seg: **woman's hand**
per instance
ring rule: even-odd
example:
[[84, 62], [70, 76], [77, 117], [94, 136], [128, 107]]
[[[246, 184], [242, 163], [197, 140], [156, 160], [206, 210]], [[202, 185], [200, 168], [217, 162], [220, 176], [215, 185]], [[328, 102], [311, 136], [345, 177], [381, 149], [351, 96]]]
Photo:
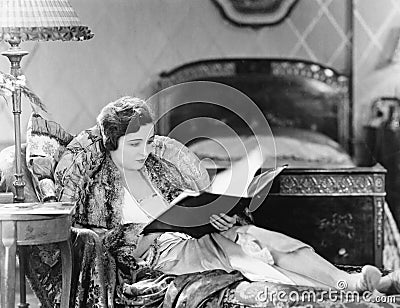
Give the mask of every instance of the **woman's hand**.
[[210, 218], [210, 222], [213, 227], [219, 231], [225, 231], [230, 229], [235, 225], [237, 220], [237, 216], [235, 215], [232, 217], [227, 215], [223, 213], [222, 213], [218, 215], [212, 215]]

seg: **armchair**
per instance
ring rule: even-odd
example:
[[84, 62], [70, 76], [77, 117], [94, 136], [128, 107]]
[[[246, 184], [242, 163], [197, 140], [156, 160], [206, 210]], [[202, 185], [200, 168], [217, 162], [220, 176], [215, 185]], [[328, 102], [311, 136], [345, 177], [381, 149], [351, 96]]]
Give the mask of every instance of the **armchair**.
[[[0, 156], [0, 192], [11, 192], [15, 193], [15, 189], [12, 184], [14, 180], [15, 166], [15, 149], [13, 145], [2, 150]], [[22, 144], [22, 160], [23, 180], [26, 184], [25, 193], [25, 202], [37, 202], [38, 200], [33, 185], [29, 170], [27, 168], [25, 160], [26, 156], [26, 144]]]

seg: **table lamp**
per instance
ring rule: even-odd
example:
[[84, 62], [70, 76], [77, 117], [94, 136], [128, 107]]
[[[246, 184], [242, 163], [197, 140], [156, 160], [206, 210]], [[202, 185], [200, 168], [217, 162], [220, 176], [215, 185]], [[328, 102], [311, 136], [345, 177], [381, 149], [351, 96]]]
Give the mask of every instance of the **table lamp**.
[[[21, 41], [79, 41], [91, 39], [93, 35], [88, 27], [82, 25], [77, 15], [68, 0], [0, 0], [0, 41], [5, 41], [9, 43], [10, 47], [8, 50], [0, 53], [8, 58], [11, 64], [11, 74], [16, 78], [22, 75], [20, 65], [21, 59], [29, 53], [21, 49], [20, 46]], [[20, 123], [21, 111], [21, 89], [17, 84], [12, 94], [12, 104], [14, 120], [14, 129], [16, 170], [14, 183], [15, 191], [14, 202], [24, 202], [24, 188], [25, 184], [23, 178], [21, 144], [21, 127]]]

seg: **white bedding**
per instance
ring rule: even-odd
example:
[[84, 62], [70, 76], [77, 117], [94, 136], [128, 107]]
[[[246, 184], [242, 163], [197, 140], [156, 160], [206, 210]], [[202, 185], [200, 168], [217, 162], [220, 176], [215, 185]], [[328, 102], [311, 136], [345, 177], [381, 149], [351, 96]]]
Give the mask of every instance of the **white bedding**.
[[283, 164], [288, 163], [291, 168], [349, 168], [355, 166], [348, 154], [342, 150], [338, 143], [327, 137], [319, 133], [302, 130], [290, 130], [286, 129], [277, 132], [274, 137], [270, 136], [243, 136], [239, 137], [235, 136], [223, 137], [216, 136], [209, 139], [200, 141], [191, 145], [190, 149], [202, 159], [208, 158], [208, 165], [214, 164], [218, 167], [228, 167], [232, 161], [239, 160], [250, 150], [257, 146], [257, 144], [261, 144], [264, 160], [264, 167], [268, 168], [276, 164]]

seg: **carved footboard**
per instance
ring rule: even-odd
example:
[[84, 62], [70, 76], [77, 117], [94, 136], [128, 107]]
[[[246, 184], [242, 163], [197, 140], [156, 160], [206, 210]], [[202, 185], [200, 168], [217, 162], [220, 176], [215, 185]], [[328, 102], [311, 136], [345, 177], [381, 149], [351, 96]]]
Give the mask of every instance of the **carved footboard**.
[[385, 175], [386, 171], [380, 164], [370, 168], [363, 167], [343, 169], [287, 169], [276, 180], [267, 199], [254, 213], [256, 224], [271, 229], [282, 232], [302, 240], [312, 245], [316, 251], [334, 263], [341, 264], [361, 264], [370, 263], [382, 267], [383, 243], [383, 227], [384, 217], [383, 210], [385, 194]]

